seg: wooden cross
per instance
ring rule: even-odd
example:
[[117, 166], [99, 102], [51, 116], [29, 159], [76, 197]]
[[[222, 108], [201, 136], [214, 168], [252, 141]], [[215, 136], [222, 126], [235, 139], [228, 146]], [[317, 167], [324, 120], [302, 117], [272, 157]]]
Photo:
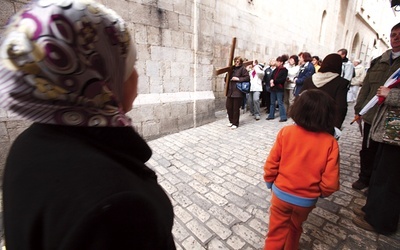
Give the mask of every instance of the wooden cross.
[[[219, 74], [227, 73], [225, 80], [225, 87], [224, 91], [226, 97], [228, 93], [228, 90], [229, 82], [231, 78], [231, 74], [234, 66], [233, 62], [234, 56], [234, 52], [236, 44], [236, 37], [233, 37], [232, 42], [229, 58], [228, 65], [229, 66], [216, 70], [216, 75], [221, 75]], [[245, 67], [252, 64], [254, 62], [252, 61], [247, 61], [242, 64], [245, 66]]]

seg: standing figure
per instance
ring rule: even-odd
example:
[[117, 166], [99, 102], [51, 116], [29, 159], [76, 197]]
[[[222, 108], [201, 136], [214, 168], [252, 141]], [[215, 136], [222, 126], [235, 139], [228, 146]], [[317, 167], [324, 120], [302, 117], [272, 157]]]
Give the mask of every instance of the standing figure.
[[302, 91], [310, 89], [319, 89], [325, 92], [331, 96], [335, 102], [337, 110], [335, 119], [334, 126], [341, 130], [342, 125], [347, 113], [347, 91], [348, 81], [341, 77], [342, 63], [341, 57], [338, 54], [334, 53], [325, 57], [322, 63], [320, 70], [311, 77], [306, 79], [303, 86]]
[[301, 91], [302, 85], [303, 87], [304, 80], [312, 76], [315, 72], [315, 68], [311, 62], [312, 60], [311, 54], [307, 52], [301, 52], [299, 55], [299, 60], [300, 70], [298, 75], [294, 80], [295, 86], [294, 93], [295, 97], [298, 97]]
[[124, 21], [113, 11], [94, 1], [88, 0], [71, 0], [67, 1], [34, 1], [15, 15], [8, 24], [0, 48], [0, 106], [34, 123], [16, 138], [9, 152], [4, 173], [3, 190], [4, 222], [6, 249], [38, 249], [175, 249], [174, 239], [171, 233], [174, 215], [170, 200], [157, 181], [156, 173], [145, 165], [152, 155], [151, 149], [133, 128], [131, 120], [126, 114], [130, 110], [137, 95], [138, 74], [134, 66], [136, 59], [134, 44]]
[[287, 58], [288, 57], [280, 56], [276, 60], [276, 67], [272, 73], [272, 76], [270, 82], [270, 91], [271, 95], [270, 110], [267, 120], [273, 120], [275, 117], [275, 107], [277, 101], [278, 103], [280, 119], [279, 122], [287, 122], [287, 117], [286, 112], [283, 101], [284, 87], [287, 77], [288, 71], [283, 65]]
[[299, 60], [297, 55], [293, 55], [288, 59], [289, 63], [284, 66], [288, 69], [288, 74], [287, 79], [285, 83], [284, 98], [284, 103], [287, 113], [290, 107], [293, 103], [295, 98], [293, 91], [295, 86], [294, 79], [298, 74], [300, 70], [300, 66], [298, 64]]
[[[377, 143], [377, 149], [368, 191], [366, 204], [362, 209], [354, 208], [354, 213], [358, 216], [353, 219], [353, 223], [359, 227], [369, 231], [374, 231], [380, 234], [387, 235], [396, 233], [400, 216], [400, 169], [399, 165], [400, 159], [400, 81], [396, 86], [392, 88], [382, 86], [378, 88], [377, 95], [381, 100], [370, 130], [371, 139]], [[396, 35], [400, 40], [400, 29]]]
[[[391, 29], [390, 37], [391, 49], [382, 54], [368, 71], [364, 83], [357, 101], [357, 105], [363, 94], [363, 89], [367, 86], [368, 91], [376, 90], [370, 95], [377, 95], [379, 99], [378, 105], [376, 105], [365, 114], [374, 115], [372, 123], [368, 128], [370, 138], [368, 144], [373, 143], [374, 149], [366, 148], [371, 152], [360, 150], [361, 166], [360, 178], [353, 184], [353, 188], [359, 189], [369, 185], [366, 204], [362, 209], [356, 207], [353, 212], [358, 216], [353, 219], [354, 224], [364, 229], [387, 235], [395, 233], [397, 230], [400, 212], [400, 170], [399, 166], [400, 158], [400, 142], [399, 138], [400, 132], [399, 126], [400, 120], [400, 83], [398, 82], [389, 88], [381, 85], [395, 72], [400, 68], [400, 22]], [[369, 158], [373, 163], [371, 169], [365, 169], [364, 161]], [[369, 177], [367, 185], [364, 183], [366, 177]], [[374, 155], [367, 155], [367, 152]], [[370, 172], [370, 176], [365, 174]], [[364, 120], [366, 116], [362, 116]]]
[[260, 120], [260, 96], [262, 91], [263, 85], [262, 87], [262, 82], [264, 75], [263, 66], [258, 64], [258, 60], [254, 60], [253, 63], [253, 67], [251, 71], [249, 72], [250, 80], [251, 85], [250, 86], [249, 100], [250, 114], [254, 116], [256, 120]]
[[[378, 57], [373, 60], [364, 80], [355, 104], [354, 109], [356, 117], [362, 109], [376, 94], [379, 87], [383, 85], [388, 78], [400, 67], [400, 23], [399, 23], [392, 27], [390, 37], [390, 42], [392, 49], [388, 50]], [[352, 184], [352, 188], [359, 190], [363, 189], [369, 186], [370, 179], [377, 149], [377, 143], [370, 139], [369, 135], [372, 122], [378, 108], [376, 104], [358, 120], [363, 120], [363, 135], [362, 146], [360, 152], [360, 169], [359, 178]]]
[[347, 100], [349, 102], [355, 102], [357, 98], [360, 88], [361, 87], [366, 74], [365, 69], [362, 65], [361, 62], [361, 60], [357, 59], [356, 58], [353, 62], [354, 67], [355, 71], [355, 76], [352, 78], [349, 90], [348, 89]]
[[320, 58], [317, 56], [312, 56], [312, 64], [313, 64], [315, 69], [315, 73], [318, 72], [321, 66], [320, 63]]
[[326, 93], [320, 90], [314, 89], [305, 91], [296, 99], [289, 113], [295, 124], [283, 127], [280, 131], [264, 165], [264, 173], [263, 177], [268, 189], [272, 189], [269, 227], [265, 242], [264, 250], [275, 249], [299, 249], [299, 242], [302, 232], [302, 223], [307, 219], [308, 215], [313, 209], [319, 197], [327, 197], [339, 189], [339, 147], [337, 141], [331, 134], [335, 117], [335, 104], [333, 99]]
[[341, 76], [347, 80], [348, 80], [349, 84], [350, 84], [351, 81], [355, 74], [354, 69], [354, 67], [352, 63], [347, 57], [347, 53], [348, 53], [347, 49], [343, 49], [345, 48], [338, 50], [337, 53], [338, 54], [341, 56], [342, 60], [342, 72]]
[[269, 66], [264, 69], [263, 86], [262, 103], [264, 104], [262, 105], [266, 107], [267, 114], [269, 113], [270, 101], [270, 82], [273, 70], [276, 68], [276, 62], [275, 57], [274, 59], [270, 59], [269, 64]]
[[240, 107], [242, 106], [244, 95], [237, 87], [237, 83], [242, 82], [249, 82], [250, 80], [249, 73], [243, 65], [243, 60], [240, 56], [234, 57], [234, 66], [231, 74], [231, 78], [229, 82], [228, 89], [226, 104], [226, 107], [228, 115], [229, 122], [227, 126], [233, 128], [231, 129], [236, 129], [239, 125], [240, 111]]

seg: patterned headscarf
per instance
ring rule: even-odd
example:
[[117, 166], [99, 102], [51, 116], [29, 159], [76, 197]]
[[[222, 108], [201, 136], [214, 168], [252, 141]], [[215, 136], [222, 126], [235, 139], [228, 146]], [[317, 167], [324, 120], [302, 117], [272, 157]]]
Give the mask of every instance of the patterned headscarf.
[[20, 116], [36, 122], [43, 123], [76, 126], [109, 126], [113, 127], [128, 126], [132, 123], [122, 110], [120, 102], [123, 96], [123, 84], [128, 78], [132, 72], [136, 57], [136, 52], [125, 24], [121, 17], [111, 10], [102, 5], [91, 0], [38, 0], [28, 5], [11, 18], [4, 34], [0, 49], [0, 107], [7, 109]]

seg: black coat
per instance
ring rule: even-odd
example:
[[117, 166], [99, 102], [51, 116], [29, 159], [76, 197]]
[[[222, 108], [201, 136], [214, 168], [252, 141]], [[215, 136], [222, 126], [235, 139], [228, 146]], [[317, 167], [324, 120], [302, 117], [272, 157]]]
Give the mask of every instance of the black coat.
[[3, 190], [5, 236], [7, 249], [39, 250], [54, 249], [176, 249], [171, 232], [173, 223], [173, 210], [170, 200], [157, 182], [155, 173], [143, 164], [151, 157], [151, 151], [144, 140], [130, 127], [116, 128], [94, 128], [39, 124], [34, 124], [16, 139], [10, 151], [5, 168]]
[[337, 111], [337, 115], [335, 121], [335, 127], [340, 129], [345, 118], [347, 113], [347, 101], [348, 81], [340, 76], [338, 76], [332, 80], [319, 88], [313, 83], [312, 77], [305, 79], [303, 86], [301, 90], [302, 91], [309, 89], [319, 89], [325, 92], [331, 96], [335, 100]]
[[285, 91], [284, 90], [284, 84], [286, 81], [288, 73], [288, 71], [285, 67], [281, 66], [283, 67], [278, 67], [273, 70], [271, 79], [275, 80], [274, 81], [274, 86], [270, 88], [270, 91], [281, 92]]

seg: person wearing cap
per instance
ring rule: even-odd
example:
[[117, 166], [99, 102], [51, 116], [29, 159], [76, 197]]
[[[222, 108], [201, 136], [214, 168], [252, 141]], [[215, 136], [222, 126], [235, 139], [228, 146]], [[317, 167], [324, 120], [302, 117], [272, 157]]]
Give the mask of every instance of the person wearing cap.
[[302, 91], [309, 89], [319, 89], [329, 94], [335, 101], [336, 106], [337, 110], [337, 114], [334, 126], [339, 129], [341, 128], [347, 112], [347, 87], [348, 81], [341, 77], [342, 65], [342, 59], [339, 54], [334, 53], [326, 56], [322, 62], [321, 67], [318, 72], [314, 74], [310, 77], [305, 80], [303, 86]]
[[67, 1], [33, 1], [14, 16], [7, 26], [0, 47], [0, 107], [34, 123], [16, 138], [9, 152], [4, 172], [3, 191], [4, 225], [6, 249], [176, 249], [171, 231], [174, 217], [173, 208], [168, 196], [158, 183], [156, 173], [144, 164], [152, 155], [151, 149], [133, 128], [131, 119], [125, 114], [131, 110], [138, 91], [138, 74], [134, 66], [137, 57], [134, 45], [125, 23], [115, 12], [92, 0], [71, 0]]

